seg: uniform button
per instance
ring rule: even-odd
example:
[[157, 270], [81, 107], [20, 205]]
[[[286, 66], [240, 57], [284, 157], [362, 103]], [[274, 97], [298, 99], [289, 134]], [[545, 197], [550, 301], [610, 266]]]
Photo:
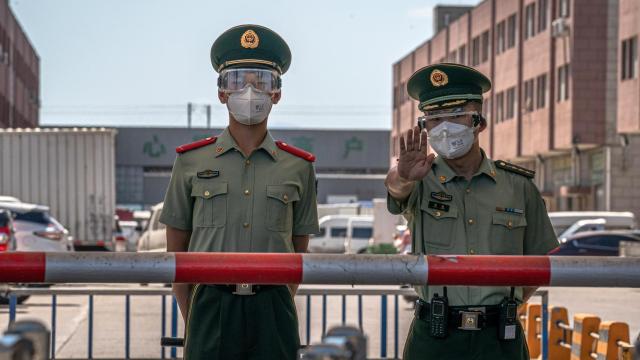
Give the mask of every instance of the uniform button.
[[243, 222], [243, 227], [246, 228], [250, 227], [249, 226], [249, 223], [245, 222], [244, 224]]
[[289, 200], [287, 199], [289, 199], [287, 194], [284, 194], [283, 197], [284, 200], [287, 201]]
[[209, 196], [210, 194], [210, 192], [209, 191], [205, 191], [204, 194], [204, 196]]
[[474, 223], [474, 220], [472, 219], [468, 219], [468, 223], [471, 225], [475, 224]]
[[434, 215], [437, 217], [440, 217], [441, 216], [441, 212], [439, 211], [435, 211]]
[[250, 192], [247, 188], [245, 191], [244, 189], [244, 194], [247, 195], [251, 194], [250, 193]]
[[470, 249], [469, 252], [470, 255], [474, 255], [475, 254], [475, 250], [474, 249]]
[[466, 190], [466, 193], [470, 193], [471, 191], [470, 187], [469, 189], [468, 187]]
[[245, 162], [246, 165], [250, 165], [251, 163], [251, 161], [247, 159]]
[[511, 229], [513, 225], [512, 221], [508, 221], [507, 226], [510, 230]]

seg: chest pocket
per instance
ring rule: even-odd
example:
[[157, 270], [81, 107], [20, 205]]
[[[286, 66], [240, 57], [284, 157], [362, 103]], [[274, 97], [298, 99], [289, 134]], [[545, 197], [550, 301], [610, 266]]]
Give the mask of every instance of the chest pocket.
[[266, 226], [269, 230], [281, 232], [290, 230], [293, 226], [293, 202], [299, 201], [300, 199], [299, 193], [297, 187], [293, 185], [267, 185], [267, 197]]
[[498, 255], [522, 255], [524, 250], [524, 236], [527, 224], [525, 216], [520, 214], [498, 213], [494, 213], [492, 219], [490, 244], [492, 253]]
[[422, 221], [422, 231], [427, 249], [431, 247], [441, 249], [450, 249], [453, 245], [453, 241], [456, 234], [456, 228], [458, 220], [458, 210], [451, 205], [448, 211], [433, 209], [428, 207], [428, 201], [423, 200], [421, 203]]
[[228, 184], [225, 182], [221, 182], [213, 180], [198, 180], [193, 183], [191, 196], [195, 198], [194, 210], [193, 217], [195, 226], [202, 227], [220, 227], [225, 226], [227, 217], [227, 202]]

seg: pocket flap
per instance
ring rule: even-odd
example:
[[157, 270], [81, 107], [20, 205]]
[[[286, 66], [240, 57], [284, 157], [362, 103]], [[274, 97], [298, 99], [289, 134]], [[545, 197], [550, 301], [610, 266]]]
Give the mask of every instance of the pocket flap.
[[296, 186], [292, 185], [267, 185], [267, 197], [273, 198], [278, 200], [285, 204], [296, 201], [300, 200], [299, 194]]
[[493, 219], [492, 223], [495, 225], [501, 225], [510, 229], [514, 228], [525, 227], [527, 224], [526, 219], [524, 215], [509, 214], [503, 213], [493, 213]]
[[422, 201], [421, 204], [421, 210], [428, 213], [435, 219], [455, 218], [459, 217], [458, 216], [457, 208], [450, 205], [446, 205], [449, 206], [448, 211], [441, 210], [430, 208], [428, 202]]
[[228, 191], [228, 187], [226, 182], [208, 181], [194, 181], [192, 188], [191, 196], [204, 198], [208, 199], [218, 195], [226, 194]]

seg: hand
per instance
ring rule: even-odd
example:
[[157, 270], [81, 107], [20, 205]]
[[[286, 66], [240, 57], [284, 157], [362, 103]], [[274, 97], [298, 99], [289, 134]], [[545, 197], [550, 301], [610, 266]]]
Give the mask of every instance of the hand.
[[422, 131], [417, 127], [410, 129], [407, 133], [407, 139], [406, 146], [403, 135], [400, 136], [400, 154], [397, 168], [399, 176], [403, 179], [409, 181], [421, 181], [427, 175], [431, 168], [435, 155], [427, 153], [428, 149], [427, 142], [427, 135], [426, 131]]

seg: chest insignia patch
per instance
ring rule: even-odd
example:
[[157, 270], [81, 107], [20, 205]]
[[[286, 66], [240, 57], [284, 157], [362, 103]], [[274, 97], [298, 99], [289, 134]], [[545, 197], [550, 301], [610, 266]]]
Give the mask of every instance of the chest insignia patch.
[[444, 192], [431, 192], [431, 198], [440, 201], [452, 201], [453, 196]]
[[522, 215], [524, 214], [524, 210], [515, 208], [510, 208], [496, 207], [496, 211], [501, 212], [515, 214]]
[[429, 201], [428, 206], [429, 208], [438, 210], [446, 212], [448, 212], [450, 207], [449, 205], [444, 204], [431, 201]]
[[197, 178], [207, 179], [209, 178], [213, 178], [219, 176], [219, 171], [208, 169], [210, 170], [205, 170], [198, 172], [197, 173]]

